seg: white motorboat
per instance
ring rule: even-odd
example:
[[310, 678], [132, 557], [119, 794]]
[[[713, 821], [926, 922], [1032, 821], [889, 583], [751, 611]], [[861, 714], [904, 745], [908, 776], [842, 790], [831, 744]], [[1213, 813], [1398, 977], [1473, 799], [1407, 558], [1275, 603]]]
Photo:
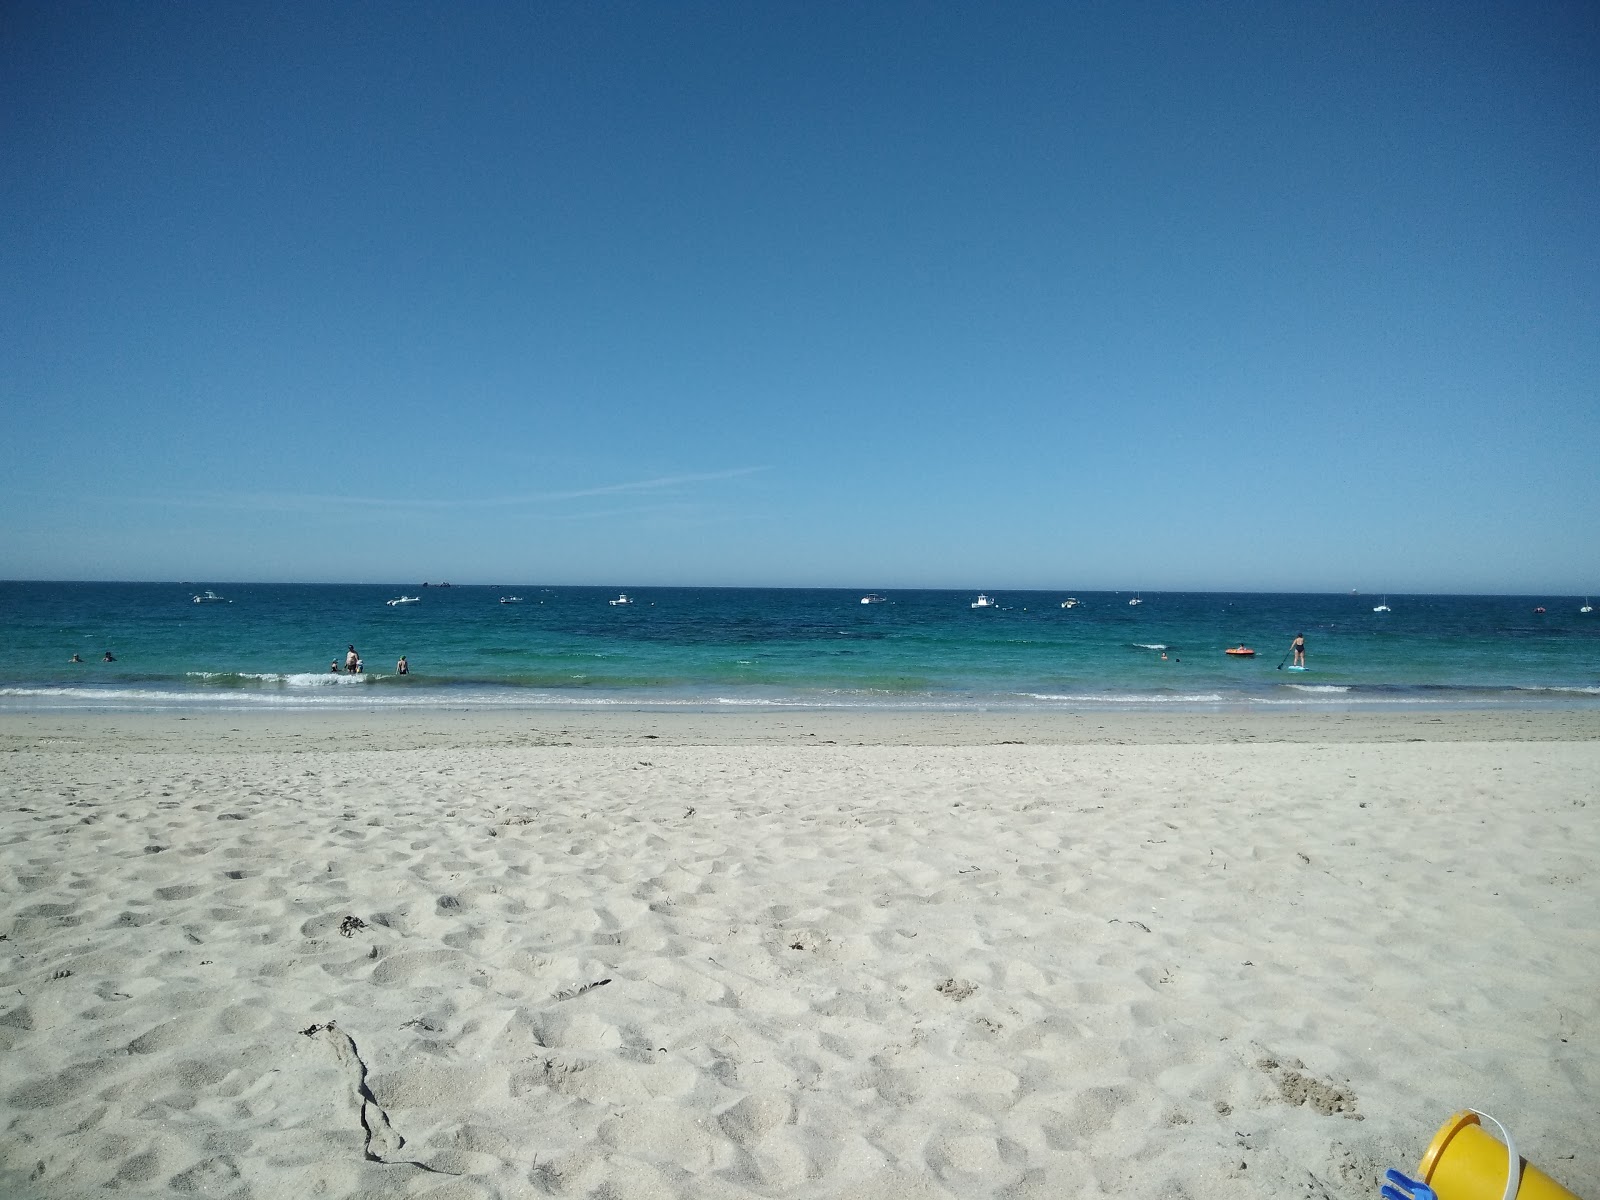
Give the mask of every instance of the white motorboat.
[[1379, 605], [1372, 608], [1373, 613], [1389, 613], [1393, 610], [1387, 605], [1387, 597], [1384, 595], [1383, 602]]
[[1074, 597], [1069, 597], [1060, 604], [1061, 609], [1069, 609], [1077, 607], [1080, 603], [1078, 599]]
[[385, 603], [390, 606], [396, 606], [416, 603], [420, 601], [420, 597], [416, 596], [403, 596], [389, 600]]
[[229, 603], [232, 601], [218, 595], [213, 591], [207, 590], [202, 593], [193, 595], [192, 598], [192, 603], [196, 604]]
[[620, 593], [618, 597], [607, 602], [612, 606], [624, 606], [633, 604], [634, 600], [625, 593]]
[[502, 596], [499, 600], [499, 604], [514, 604], [522, 602], [522, 598], [519, 596]]
[[860, 603], [864, 605], [886, 603], [886, 597], [875, 593], [871, 593], [862, 597]]
[[970, 604], [970, 608], [975, 609], [980, 609], [997, 607], [997, 601], [985, 594], [980, 594], [975, 601]]

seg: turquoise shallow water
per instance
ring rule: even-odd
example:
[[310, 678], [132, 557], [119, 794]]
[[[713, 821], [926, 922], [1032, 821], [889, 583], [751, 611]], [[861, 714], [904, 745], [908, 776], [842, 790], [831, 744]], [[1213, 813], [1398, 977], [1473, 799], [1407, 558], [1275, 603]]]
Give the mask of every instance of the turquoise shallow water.
[[[886, 591], [884, 604], [861, 605], [862, 592], [800, 589], [639, 589], [631, 606], [611, 605], [617, 591], [591, 588], [241, 584], [149, 584], [0, 582], [0, 708], [12, 710], [437, 706], [499, 706], [1019, 708], [1437, 705], [1600, 705], [1600, 615], [1579, 613], [1583, 597], [1147, 593], [1132, 607], [1127, 593], [1077, 593], [1078, 607], [1061, 608], [1066, 593], [998, 592], [994, 609], [973, 610], [974, 592]], [[1297, 632], [1308, 638], [1308, 672], [1278, 669]], [[367, 670], [360, 677], [327, 673], [353, 642]], [[1222, 650], [1243, 642], [1258, 651], [1254, 659], [1230, 659]], [[230, 602], [194, 605], [191, 595], [210, 587]], [[393, 668], [404, 653], [413, 674], [400, 679]], [[421, 597], [416, 604], [389, 606], [401, 594]], [[1372, 612], [1386, 598], [1392, 612]]]

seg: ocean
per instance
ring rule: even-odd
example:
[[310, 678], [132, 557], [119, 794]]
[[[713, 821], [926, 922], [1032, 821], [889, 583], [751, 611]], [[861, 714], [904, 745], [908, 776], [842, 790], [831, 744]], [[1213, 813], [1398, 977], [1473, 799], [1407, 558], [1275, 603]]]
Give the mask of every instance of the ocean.
[[[613, 605], [617, 590], [591, 587], [0, 582], [0, 712], [87, 709], [129, 711], [451, 707], [732, 709], [777, 707], [990, 710], [1082, 710], [1174, 706], [1201, 709], [1414, 706], [1600, 706], [1600, 615], [1579, 613], [1584, 597], [1419, 595], [1163, 593], [1074, 593], [1078, 606], [1064, 609], [1065, 592], [995, 592], [993, 608], [974, 609], [975, 591], [883, 591], [883, 603], [862, 604], [864, 592], [826, 589], [638, 588], [628, 605]], [[1297, 632], [1306, 635], [1308, 671], [1290, 672], [1284, 659]], [[363, 675], [329, 674], [352, 643], [364, 659]], [[1257, 651], [1252, 659], [1224, 654], [1240, 643]], [[192, 603], [207, 588], [227, 602]], [[412, 673], [395, 673], [404, 654]], [[417, 603], [389, 605], [403, 594]]]

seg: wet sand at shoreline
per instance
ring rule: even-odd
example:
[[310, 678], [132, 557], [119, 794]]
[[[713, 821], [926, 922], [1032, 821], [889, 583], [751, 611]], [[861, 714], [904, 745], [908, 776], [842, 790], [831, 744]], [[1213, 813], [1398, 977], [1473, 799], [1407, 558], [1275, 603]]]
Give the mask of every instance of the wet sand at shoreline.
[[914, 746], [1160, 744], [1229, 744], [1239, 742], [1352, 743], [1600, 740], [1600, 707], [1546, 708], [1433, 710], [1217, 711], [952, 712], [811, 710], [711, 712], [610, 709], [537, 711], [470, 708], [459, 709], [124, 713], [0, 713], [0, 750], [51, 744], [64, 747], [112, 741], [120, 748], [209, 750], [328, 749], [358, 744], [371, 749], [570, 745], [615, 746], [654, 743], [694, 746], [807, 745], [814, 740], [849, 745]]

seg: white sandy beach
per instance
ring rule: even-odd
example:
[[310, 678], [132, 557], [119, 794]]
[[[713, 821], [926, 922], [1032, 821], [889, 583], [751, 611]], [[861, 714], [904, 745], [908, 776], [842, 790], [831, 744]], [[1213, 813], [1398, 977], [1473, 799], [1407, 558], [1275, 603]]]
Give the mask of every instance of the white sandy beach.
[[1475, 1105], [1511, 1125], [1526, 1157], [1582, 1195], [1600, 1194], [1600, 717], [1589, 711], [1387, 715], [693, 716], [681, 714], [0, 717], [0, 1048], [0, 1193], [19, 1196], [190, 1195], [229, 1197], [1372, 1197], [1384, 1167], [1408, 1168], [1452, 1110]]

